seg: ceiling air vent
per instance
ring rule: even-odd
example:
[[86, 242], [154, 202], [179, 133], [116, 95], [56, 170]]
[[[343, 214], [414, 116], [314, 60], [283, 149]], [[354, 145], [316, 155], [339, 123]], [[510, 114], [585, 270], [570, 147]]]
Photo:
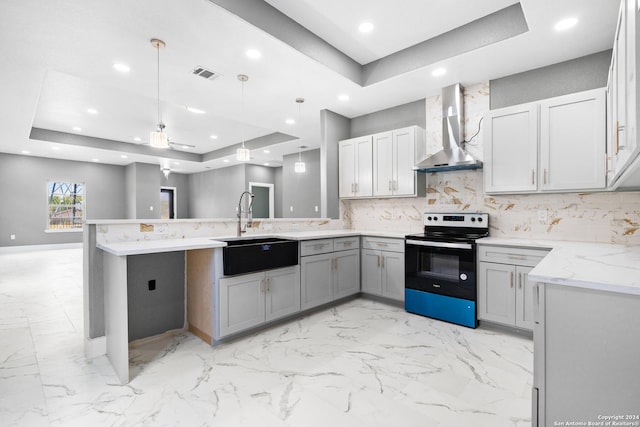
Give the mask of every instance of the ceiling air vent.
[[192, 74], [202, 77], [208, 80], [214, 80], [221, 76], [221, 74], [205, 68], [200, 66], [197, 67], [192, 70]]

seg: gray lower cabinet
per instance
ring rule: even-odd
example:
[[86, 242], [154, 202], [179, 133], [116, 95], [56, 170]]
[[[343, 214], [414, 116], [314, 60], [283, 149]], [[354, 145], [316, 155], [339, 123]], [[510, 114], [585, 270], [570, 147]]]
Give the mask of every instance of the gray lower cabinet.
[[478, 284], [478, 319], [489, 321], [526, 330], [533, 330], [533, 291], [535, 283], [528, 281], [528, 274], [537, 263], [547, 254], [547, 250], [479, 245]]
[[580, 425], [637, 425], [640, 421], [640, 327], [640, 295], [594, 290], [555, 284], [541, 283], [536, 285], [534, 344], [534, 358], [532, 427], [565, 425], [568, 420]]
[[300, 292], [298, 266], [231, 277], [224, 277], [219, 280], [219, 303], [218, 324], [219, 330], [218, 339], [300, 311]]
[[360, 276], [359, 237], [340, 238], [305, 241], [301, 243], [301, 306], [303, 310], [315, 307], [337, 299], [358, 293], [360, 289]]
[[396, 300], [404, 301], [404, 239], [381, 238], [364, 236], [362, 239], [362, 292]]

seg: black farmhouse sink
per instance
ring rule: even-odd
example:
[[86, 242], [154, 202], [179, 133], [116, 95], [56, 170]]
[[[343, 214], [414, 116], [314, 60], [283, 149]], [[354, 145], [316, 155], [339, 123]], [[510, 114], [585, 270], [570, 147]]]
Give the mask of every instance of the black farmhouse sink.
[[241, 238], [234, 240], [226, 240], [227, 246], [223, 248], [223, 271], [225, 276], [241, 274], [295, 265], [298, 265], [298, 241], [279, 238]]

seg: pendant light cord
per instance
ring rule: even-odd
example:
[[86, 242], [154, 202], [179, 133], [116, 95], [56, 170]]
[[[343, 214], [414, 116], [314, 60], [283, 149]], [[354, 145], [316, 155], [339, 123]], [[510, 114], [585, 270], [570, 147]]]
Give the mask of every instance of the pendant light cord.
[[157, 77], [158, 75], [157, 82], [157, 102], [158, 118], [158, 122], [159, 130], [162, 131], [162, 123], [160, 105], [160, 51], [160, 47], [159, 43], [156, 43], [157, 57]]

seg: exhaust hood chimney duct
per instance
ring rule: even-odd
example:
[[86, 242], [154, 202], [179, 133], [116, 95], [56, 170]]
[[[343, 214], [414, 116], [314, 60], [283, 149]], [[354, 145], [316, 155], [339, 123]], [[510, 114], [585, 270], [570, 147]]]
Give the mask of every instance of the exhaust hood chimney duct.
[[443, 133], [442, 150], [426, 158], [414, 166], [414, 170], [421, 172], [436, 172], [482, 168], [482, 162], [476, 159], [464, 150], [464, 106], [463, 101], [462, 88], [460, 84], [455, 84], [442, 89], [442, 107], [443, 113], [442, 117]]

